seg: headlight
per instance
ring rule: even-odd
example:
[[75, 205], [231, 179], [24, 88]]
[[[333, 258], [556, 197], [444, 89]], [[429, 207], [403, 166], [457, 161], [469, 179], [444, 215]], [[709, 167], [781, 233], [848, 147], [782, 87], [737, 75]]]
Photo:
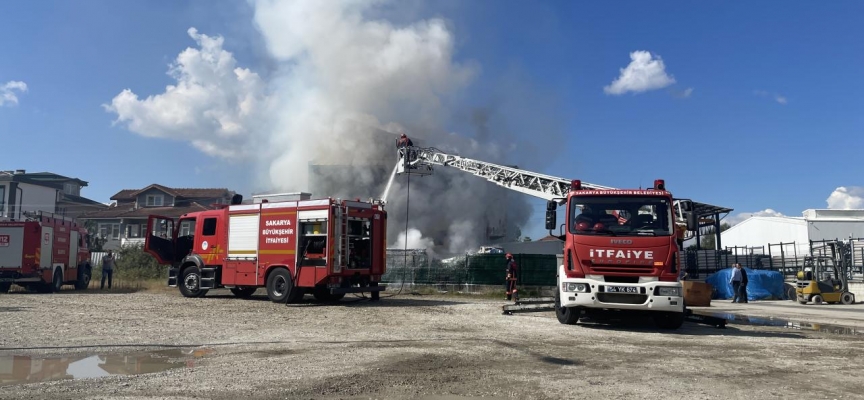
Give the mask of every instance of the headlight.
[[587, 285], [583, 283], [566, 283], [566, 287], [565, 291], [570, 292], [587, 292]]
[[658, 287], [658, 295], [661, 296], [676, 296], [676, 297], [680, 296], [680, 288], [678, 287]]

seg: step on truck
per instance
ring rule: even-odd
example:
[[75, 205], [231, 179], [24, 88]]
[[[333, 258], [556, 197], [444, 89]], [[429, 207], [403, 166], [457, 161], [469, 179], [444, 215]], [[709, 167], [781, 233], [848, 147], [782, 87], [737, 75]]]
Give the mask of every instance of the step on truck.
[[28, 290], [46, 293], [59, 291], [65, 285], [73, 285], [77, 291], [89, 287], [92, 272], [86, 230], [73, 219], [48, 213], [25, 213], [23, 220], [0, 219], [0, 293], [7, 293], [13, 284], [23, 287]]
[[161, 264], [169, 265], [168, 286], [177, 288], [184, 297], [203, 297], [210, 289], [227, 288], [237, 297], [248, 298], [259, 288], [266, 288], [267, 297], [274, 302], [297, 303], [308, 293], [320, 301], [337, 301], [349, 293], [370, 293], [372, 300], [378, 300], [385, 286], [378, 284], [386, 269], [386, 234], [387, 214], [380, 201], [352, 201], [332, 198], [310, 199], [306, 193], [296, 195], [297, 200], [286, 200], [287, 194], [255, 196], [253, 204], [242, 204], [242, 196], [236, 195], [230, 205], [220, 205], [217, 209], [185, 214], [176, 219], [155, 215], [149, 216], [145, 248]]

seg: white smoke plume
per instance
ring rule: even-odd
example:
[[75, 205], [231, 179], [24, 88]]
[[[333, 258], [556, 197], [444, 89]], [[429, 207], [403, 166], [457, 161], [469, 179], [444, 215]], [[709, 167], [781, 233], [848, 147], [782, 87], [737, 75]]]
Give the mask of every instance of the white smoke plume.
[[[544, 96], [516, 78], [507, 80], [498, 86], [494, 107], [486, 105], [472, 109], [455, 106], [459, 97], [470, 87], [481, 70], [475, 62], [457, 62], [454, 33], [444, 20], [434, 18], [401, 25], [369, 16], [379, 7], [398, 6], [398, 2], [353, 0], [349, 1], [295, 1], [255, 0], [254, 22], [276, 67], [266, 79], [238, 64], [220, 36], [211, 36], [188, 30], [200, 49], [186, 48], [171, 66], [169, 75], [177, 81], [161, 94], [140, 99], [129, 88], [119, 93], [105, 108], [130, 130], [144, 136], [191, 141], [201, 151], [214, 156], [262, 164], [269, 176], [259, 178], [259, 186], [274, 191], [310, 191], [315, 195], [366, 199], [381, 196], [396, 159], [395, 141], [399, 133], [407, 133], [417, 145], [431, 146], [484, 160], [510, 165], [529, 161], [535, 168], [552, 154], [514, 138], [528, 133], [537, 144], [564, 131], [562, 119]], [[438, 168], [432, 177], [397, 177], [388, 197], [388, 236], [392, 245], [404, 244], [406, 228], [405, 212], [410, 191], [409, 245], [458, 252], [481, 246], [488, 240], [487, 221], [501, 219], [496, 207], [505, 207], [509, 239], [531, 214], [526, 198], [464, 173]], [[450, 132], [447, 127], [456, 120], [472, 124], [472, 132]]]

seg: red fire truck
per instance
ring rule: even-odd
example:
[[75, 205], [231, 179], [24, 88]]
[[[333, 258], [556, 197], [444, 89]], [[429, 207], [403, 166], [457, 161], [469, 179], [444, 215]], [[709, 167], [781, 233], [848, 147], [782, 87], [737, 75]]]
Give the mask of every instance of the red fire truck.
[[9, 219], [0, 220], [0, 293], [7, 293], [13, 283], [31, 290], [43, 292], [55, 292], [60, 290], [63, 285], [71, 284], [78, 290], [84, 289], [89, 285], [92, 269], [89, 261], [90, 255], [86, 240], [87, 232], [72, 219], [45, 213], [27, 214], [22, 222]]
[[231, 205], [224, 205], [214, 210], [184, 214], [178, 220], [154, 215], [149, 217], [145, 249], [162, 264], [170, 264], [168, 283], [170, 287], [178, 287], [182, 295], [188, 297], [203, 297], [209, 289], [229, 288], [236, 297], [247, 298], [259, 288], [264, 286], [271, 301], [286, 303], [297, 302], [308, 292], [321, 301], [337, 301], [347, 293], [369, 292], [374, 301], [385, 288], [378, 284], [385, 271], [387, 213], [380, 202], [349, 201], [330, 198], [287, 201], [269, 201], [266, 196], [258, 196], [254, 204], [242, 204], [242, 196], [236, 195]]
[[[400, 152], [396, 172], [400, 174], [430, 175], [434, 166], [451, 167], [481, 177], [506, 188], [547, 200], [546, 228], [562, 241], [562, 251], [559, 257], [554, 305], [559, 323], [574, 324], [583, 316], [599, 319], [637, 314], [652, 316], [657, 326], [663, 329], [678, 329], [684, 321], [686, 314], [681, 277], [682, 271], [679, 253], [688, 234], [699, 229], [692, 200], [673, 198], [662, 179], [654, 180], [654, 187], [644, 190], [624, 190], [556, 177], [445, 153], [433, 148], [408, 147]], [[566, 211], [566, 225], [557, 225], [557, 209], [563, 205]]]

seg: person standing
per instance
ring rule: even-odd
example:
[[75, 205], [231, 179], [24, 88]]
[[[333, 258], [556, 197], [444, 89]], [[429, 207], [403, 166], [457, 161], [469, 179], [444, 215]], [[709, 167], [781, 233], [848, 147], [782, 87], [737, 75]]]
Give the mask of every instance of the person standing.
[[748, 279], [746, 270], [738, 262], [738, 267], [740, 268], [741, 274], [741, 279], [739, 299], [739, 303], [748, 303], [748, 298], [747, 289]]
[[512, 299], [518, 301], [518, 291], [516, 286], [518, 277], [518, 267], [511, 253], [507, 253], [505, 257], [507, 261], [506, 270], [506, 278], [505, 282], [506, 292], [506, 296], [505, 300], [511, 300], [512, 295]]
[[741, 267], [739, 263], [734, 263], [730, 281], [733, 291], [733, 298], [732, 303], [738, 303], [740, 298], [741, 293], [742, 271]]
[[112, 285], [113, 277], [113, 272], [115, 265], [115, 259], [112, 250], [108, 250], [106, 255], [102, 257], [102, 273], [101, 284], [100, 289], [104, 289], [107, 277], [108, 284], [108, 288], [111, 289]]

